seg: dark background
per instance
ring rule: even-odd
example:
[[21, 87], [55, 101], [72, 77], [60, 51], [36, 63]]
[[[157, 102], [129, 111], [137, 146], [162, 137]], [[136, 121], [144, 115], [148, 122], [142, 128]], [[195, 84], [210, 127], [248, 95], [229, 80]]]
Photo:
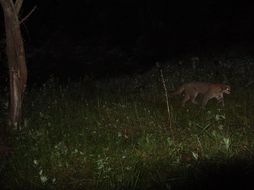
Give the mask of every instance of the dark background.
[[[252, 4], [244, 1], [238, 1], [206, 0], [202, 1], [136, 0], [109, 0], [105, 1], [93, 0], [76, 0], [72, 1], [56, 0], [25, 0], [21, 14], [23, 17], [36, 5], [37, 9], [22, 26], [27, 55], [27, 62], [29, 69], [29, 78], [38, 81], [46, 79], [51, 75], [67, 78], [73, 78], [85, 75], [92, 75], [98, 77], [119, 75], [145, 71], [154, 65], [155, 61], [164, 61], [173, 58], [182, 57], [187, 55], [194, 56], [203, 56], [219, 52], [223, 52], [230, 48], [234, 48], [252, 53], [254, 37], [254, 13]], [[1, 14], [1, 32], [3, 35], [3, 20]], [[3, 54], [4, 43], [1, 42], [1, 53]]]

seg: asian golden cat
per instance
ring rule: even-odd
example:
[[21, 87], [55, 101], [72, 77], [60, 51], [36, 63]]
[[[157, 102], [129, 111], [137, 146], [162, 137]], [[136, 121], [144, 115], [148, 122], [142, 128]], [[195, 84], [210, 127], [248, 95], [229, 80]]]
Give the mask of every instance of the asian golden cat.
[[172, 96], [179, 95], [183, 93], [184, 93], [184, 97], [182, 101], [182, 106], [185, 106], [185, 103], [190, 100], [194, 104], [198, 104], [197, 100], [196, 102], [196, 96], [197, 98], [198, 94], [202, 94], [203, 96], [202, 104], [202, 108], [204, 108], [209, 100], [213, 98], [216, 98], [218, 102], [222, 104], [223, 107], [224, 105], [224, 101], [223, 94], [230, 94], [231, 90], [231, 87], [228, 85], [217, 83], [194, 82], [189, 82], [191, 83], [186, 83], [177, 88], [177, 90], [169, 95]]

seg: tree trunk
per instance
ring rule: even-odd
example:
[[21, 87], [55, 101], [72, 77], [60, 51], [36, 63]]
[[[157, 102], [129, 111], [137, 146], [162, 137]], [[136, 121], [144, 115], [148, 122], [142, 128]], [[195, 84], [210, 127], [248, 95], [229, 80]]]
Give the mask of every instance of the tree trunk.
[[9, 69], [10, 89], [10, 93], [9, 116], [9, 123], [12, 128], [17, 128], [21, 121], [22, 109], [22, 104], [24, 92], [26, 87], [27, 77], [27, 69], [25, 59], [25, 54], [22, 35], [21, 34], [20, 25], [18, 17], [18, 12], [15, 8], [15, 6], [12, 0], [0, 0], [3, 9], [5, 22], [6, 42], [6, 50], [8, 62]]

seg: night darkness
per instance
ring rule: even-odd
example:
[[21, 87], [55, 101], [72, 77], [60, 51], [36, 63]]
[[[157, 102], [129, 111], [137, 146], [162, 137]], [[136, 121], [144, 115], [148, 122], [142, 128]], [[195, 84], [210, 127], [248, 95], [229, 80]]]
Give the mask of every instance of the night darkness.
[[[28, 81], [23, 100], [20, 126], [16, 129], [7, 128], [11, 110], [8, 62], [6, 54], [4, 16], [1, 8], [0, 19], [0, 138], [0, 188], [7, 189], [89, 189], [213, 189], [249, 189], [248, 184], [253, 186], [254, 168], [254, 89], [254, 6], [249, 2], [241, 1], [205, 0], [201, 1], [189, 0], [184, 1], [156, 0], [24, 0], [21, 11], [20, 18], [24, 17], [36, 5], [35, 10], [21, 26], [28, 70]], [[188, 100], [185, 106], [181, 105], [182, 98]], [[174, 97], [173, 90], [179, 91], [178, 96]], [[197, 84], [192, 81], [201, 81], [207, 83]]]
[[168, 59], [185, 55], [189, 55], [198, 56], [220, 52], [225, 52], [228, 48], [235, 47], [242, 49], [246, 48], [246, 51], [251, 51], [252, 47], [254, 27], [252, 20], [254, 14], [251, 5], [240, 2], [216, 1], [212, 0], [202, 1], [169, 1], [165, 0], [157, 1], [137, 1], [129, 0], [117, 1], [111, 0], [106, 2], [94, 0], [78, 0], [73, 3], [66, 1], [48, 0], [42, 1], [30, 1], [26, 0], [22, 11], [23, 15], [27, 14], [35, 4], [38, 7], [31, 17], [22, 25], [26, 48], [31, 77], [41, 75], [51, 74], [68, 76], [75, 75], [92, 74], [102, 76], [106, 73], [114, 75], [125, 73], [131, 73], [137, 71], [142, 71], [151, 67], [157, 61], [164, 61]]

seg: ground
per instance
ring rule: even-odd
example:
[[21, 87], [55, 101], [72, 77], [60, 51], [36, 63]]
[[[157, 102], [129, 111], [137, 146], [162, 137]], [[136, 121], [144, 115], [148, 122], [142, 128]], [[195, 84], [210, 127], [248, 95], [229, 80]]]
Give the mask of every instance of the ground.
[[[58, 79], [53, 77], [44, 84], [40, 86], [29, 88], [26, 95], [25, 102], [24, 124], [21, 131], [14, 132], [7, 140], [12, 152], [6, 155], [1, 154], [0, 174], [1, 178], [1, 186], [6, 189], [17, 189], [23, 187], [34, 189], [176, 189], [213, 189], [235, 187], [239, 189], [247, 189], [247, 185], [251, 184], [253, 175], [253, 157], [254, 139], [253, 116], [254, 112], [253, 81], [254, 58], [249, 56], [239, 57], [230, 54], [221, 56], [201, 57], [193, 59], [197, 55], [174, 59], [160, 63], [167, 90], [171, 91], [181, 83], [193, 81], [222, 82], [231, 85], [233, 92], [229, 95], [225, 95], [225, 108], [221, 107], [213, 101], [209, 102], [206, 110], [201, 110], [199, 105], [187, 104], [185, 108], [180, 107], [181, 97], [176, 97], [168, 100], [170, 114], [168, 114], [164, 88], [160, 70], [155, 66], [144, 73], [96, 79], [90, 76], [80, 79], [80, 81], [63, 83]], [[1, 115], [6, 112], [5, 102], [6, 96], [3, 95]]]

